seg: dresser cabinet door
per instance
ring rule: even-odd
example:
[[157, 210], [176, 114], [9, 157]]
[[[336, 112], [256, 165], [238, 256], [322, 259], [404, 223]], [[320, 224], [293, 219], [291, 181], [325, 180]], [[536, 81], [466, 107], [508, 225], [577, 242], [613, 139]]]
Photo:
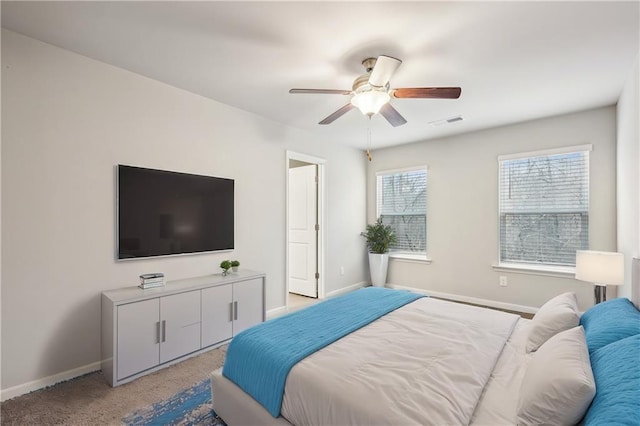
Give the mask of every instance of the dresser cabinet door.
[[233, 335], [236, 335], [242, 331], [252, 326], [260, 323], [264, 320], [263, 315], [264, 311], [263, 288], [263, 278], [257, 278], [245, 281], [237, 282], [233, 284], [234, 314]]
[[200, 291], [190, 291], [160, 298], [161, 339], [160, 352], [160, 362], [163, 363], [172, 360], [200, 349], [200, 334], [201, 330], [200, 311]]
[[159, 340], [160, 336], [159, 307], [159, 298], [117, 306], [117, 360], [116, 367], [118, 380], [119, 380], [153, 367], [159, 364]]
[[232, 284], [227, 285], [207, 288], [202, 290], [202, 347], [206, 347], [231, 338], [232, 334], [233, 311], [232, 300]]

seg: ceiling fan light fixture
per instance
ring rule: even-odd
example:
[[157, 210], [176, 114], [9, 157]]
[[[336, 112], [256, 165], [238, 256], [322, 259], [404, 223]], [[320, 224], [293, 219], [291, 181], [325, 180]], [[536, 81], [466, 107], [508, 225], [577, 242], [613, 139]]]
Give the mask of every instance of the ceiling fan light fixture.
[[[406, 124], [407, 120], [390, 104], [391, 96], [395, 99], [458, 99], [461, 94], [461, 87], [434, 87], [390, 88], [390, 79], [403, 61], [399, 59], [384, 55], [376, 57], [368, 57], [361, 63], [365, 68], [366, 72], [355, 79], [350, 90], [322, 89], [291, 89], [289, 93], [304, 94], [335, 94], [351, 96], [350, 102], [320, 121], [318, 124], [325, 125], [332, 123], [355, 107], [370, 118], [379, 112], [391, 126], [396, 127]], [[451, 118], [447, 123], [461, 120]]]
[[358, 92], [351, 98], [351, 103], [360, 110], [363, 114], [371, 116], [378, 113], [382, 107], [384, 105], [390, 101], [390, 96], [386, 91], [376, 90], [370, 90], [368, 91]]

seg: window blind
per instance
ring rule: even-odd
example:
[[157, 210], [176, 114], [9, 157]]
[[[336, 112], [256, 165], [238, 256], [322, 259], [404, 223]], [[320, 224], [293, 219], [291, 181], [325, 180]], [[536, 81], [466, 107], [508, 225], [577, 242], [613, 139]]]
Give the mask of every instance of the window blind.
[[576, 250], [588, 249], [589, 195], [589, 151], [578, 151], [552, 155], [541, 155], [499, 161], [500, 262], [541, 264], [559, 266], [575, 266]]
[[396, 245], [391, 248], [391, 252], [400, 252], [416, 254], [426, 253], [426, 242], [427, 234], [426, 221], [427, 199], [427, 169], [423, 169], [385, 173], [379, 173], [377, 177], [377, 216], [382, 218], [383, 224], [392, 226], [398, 239]]

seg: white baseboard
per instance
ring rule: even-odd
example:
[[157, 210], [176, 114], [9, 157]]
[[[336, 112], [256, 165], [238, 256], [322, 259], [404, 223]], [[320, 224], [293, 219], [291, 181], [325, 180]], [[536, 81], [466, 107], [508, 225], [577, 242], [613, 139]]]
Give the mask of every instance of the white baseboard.
[[519, 312], [535, 314], [539, 308], [534, 307], [509, 303], [491, 300], [440, 292], [422, 289], [399, 285], [391, 284], [387, 283], [386, 286], [390, 288], [406, 290], [439, 298], [485, 306]]
[[266, 313], [266, 319], [268, 320], [283, 315], [287, 313], [287, 308], [286, 306], [282, 306], [272, 309], [268, 310]]
[[101, 369], [101, 362], [95, 362], [90, 364], [60, 373], [12, 387], [0, 390], [0, 401], [5, 401], [15, 397], [29, 393], [33, 391], [53, 385], [57, 383], [75, 378]]
[[352, 285], [335, 290], [328, 293], [324, 296], [327, 298], [335, 297], [341, 295], [354, 291], [361, 288], [369, 286], [369, 283], [364, 281]]

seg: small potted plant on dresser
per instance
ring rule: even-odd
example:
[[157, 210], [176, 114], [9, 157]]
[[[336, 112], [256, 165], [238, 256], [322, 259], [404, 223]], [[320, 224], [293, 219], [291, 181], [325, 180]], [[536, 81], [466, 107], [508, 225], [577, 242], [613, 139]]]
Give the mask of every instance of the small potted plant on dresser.
[[225, 260], [220, 263], [220, 268], [223, 270], [222, 275], [225, 276], [228, 274], [229, 269], [231, 269], [231, 263], [229, 260]]
[[240, 267], [240, 262], [237, 260], [233, 260], [230, 262], [232, 269], [233, 272], [237, 272], [238, 270], [239, 265]]
[[393, 229], [388, 225], [384, 225], [380, 216], [374, 224], [368, 224], [365, 231], [361, 235], [365, 237], [367, 246], [369, 253], [369, 263], [372, 286], [382, 287], [385, 285], [388, 266], [389, 248], [397, 242], [397, 238]]

